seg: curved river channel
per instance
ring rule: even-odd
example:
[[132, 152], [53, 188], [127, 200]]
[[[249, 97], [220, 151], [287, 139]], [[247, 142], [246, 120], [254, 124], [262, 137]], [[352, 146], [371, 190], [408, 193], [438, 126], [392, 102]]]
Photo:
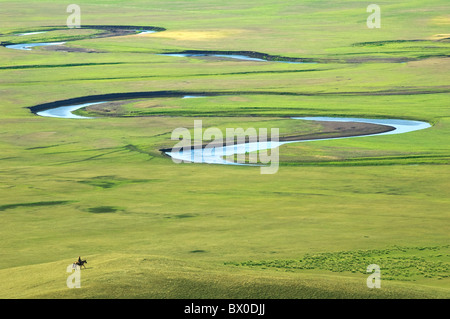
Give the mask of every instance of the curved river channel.
[[[185, 148], [175, 151], [165, 151], [166, 154], [176, 160], [180, 161], [198, 163], [216, 164], [237, 165], [252, 165], [248, 164], [237, 163], [224, 159], [224, 157], [277, 148], [282, 145], [292, 143], [349, 138], [381, 135], [400, 134], [421, 130], [431, 127], [430, 123], [420, 121], [397, 119], [378, 119], [356, 118], [322, 117], [292, 117], [293, 120], [323, 121], [340, 122], [354, 122], [374, 124], [387, 126], [390, 130], [385, 132], [365, 135], [360, 135], [328, 138], [303, 140], [254, 142], [249, 142], [240, 144], [224, 146], [218, 146], [203, 148]], [[92, 105], [107, 103], [107, 100], [102, 102], [95, 102], [57, 107], [37, 112], [38, 116], [68, 119], [92, 119], [92, 117], [85, 117], [76, 115], [72, 113], [77, 110]], [[193, 98], [202, 96], [187, 95], [182, 98]]]
[[[287, 58], [277, 57], [275, 59], [269, 55], [256, 52], [248, 53], [243, 52], [239, 53], [206, 51], [204, 52], [190, 52], [168, 53], [162, 53], [157, 55], [180, 57], [204, 57], [206, 56], [224, 58], [246, 61], [267, 62], [275, 62], [295, 64], [316, 63], [311, 61], [304, 61], [304, 59], [296, 58]], [[9, 44], [3, 44], [6, 48], [20, 50], [30, 51], [33, 47], [52, 46], [58, 46], [66, 44], [66, 42], [42, 42], [38, 43], [31, 43]], [[166, 29], [151, 27], [154, 29], [133, 29], [127, 28], [128, 31], [136, 32], [135, 35], [144, 35], [163, 31]], [[34, 32], [31, 32], [16, 34], [16, 36], [24, 37], [25, 36], [46, 33], [49, 31], [38, 31]], [[91, 26], [86, 29], [105, 29], [105, 26]], [[105, 37], [112, 37], [117, 35], [111, 34]], [[115, 29], [120, 29], [120, 27], [115, 27]]]

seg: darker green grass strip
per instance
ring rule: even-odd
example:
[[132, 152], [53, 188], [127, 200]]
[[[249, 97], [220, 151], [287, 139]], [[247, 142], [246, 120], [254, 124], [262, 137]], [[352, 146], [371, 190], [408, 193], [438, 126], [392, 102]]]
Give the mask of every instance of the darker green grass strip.
[[350, 159], [337, 161], [326, 161], [320, 162], [316, 161], [308, 162], [280, 162], [279, 165], [282, 166], [378, 166], [401, 165], [450, 165], [450, 156], [445, 155], [416, 156], [412, 155], [410, 156], [377, 157], [369, 158]]
[[42, 202], [22, 203], [3, 205], [0, 206], [0, 211], [4, 211], [9, 209], [13, 209], [23, 207], [33, 207], [50, 206], [63, 205], [71, 202], [73, 201], [40, 201]]
[[113, 62], [109, 63], [78, 63], [64, 64], [44, 65], [28, 65], [8, 66], [4, 66], [0, 67], [0, 70], [5, 70], [24, 69], [28, 69], [49, 68], [55, 68], [68, 67], [89, 66], [107, 65], [111, 65], [126, 64], [123, 62]]

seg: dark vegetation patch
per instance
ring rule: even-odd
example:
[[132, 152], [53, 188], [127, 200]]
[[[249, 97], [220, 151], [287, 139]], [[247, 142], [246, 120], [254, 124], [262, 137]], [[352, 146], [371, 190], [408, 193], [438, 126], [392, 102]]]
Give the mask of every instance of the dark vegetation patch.
[[88, 211], [91, 213], [116, 213], [119, 209], [115, 207], [111, 206], [96, 206], [98, 207], [94, 207], [88, 208]]
[[181, 219], [185, 218], [189, 218], [196, 217], [196, 215], [192, 214], [178, 214], [180, 215], [176, 215], [173, 217]]
[[175, 215], [164, 217], [169, 219], [172, 218], [180, 219], [191, 218], [195, 217], [198, 215], [186, 213], [184, 214]]
[[0, 206], [0, 211], [1, 211], [23, 207], [35, 207], [48, 206], [63, 205], [71, 202], [73, 201], [40, 201], [42, 202], [22, 203], [3, 205]]
[[264, 269], [275, 269], [285, 271], [320, 270], [326, 270], [334, 272], [347, 272], [367, 274], [367, 267], [373, 263], [381, 267], [381, 280], [391, 280], [412, 281], [424, 278], [432, 278], [439, 279], [448, 278], [450, 274], [450, 244], [445, 246], [423, 247], [397, 247], [380, 250], [358, 250], [311, 254], [307, 254], [298, 259], [281, 259], [256, 261], [232, 262], [226, 262], [225, 265], [232, 265], [242, 267], [248, 267]]
[[208, 251], [204, 250], [194, 250], [190, 251], [190, 253], [205, 253]]
[[62, 144], [57, 144], [45, 146], [40, 146], [27, 148], [24, 150], [31, 150], [46, 149], [56, 147], [62, 146], [63, 145], [74, 144], [77, 142], [72, 142], [68, 143]]
[[416, 39], [418, 40], [391, 40], [377, 41], [363, 42], [355, 43], [351, 46], [368, 46], [370, 47], [383, 46], [387, 44], [411, 43], [424, 42], [431, 42], [427, 40]]
[[[124, 147], [127, 151], [131, 152], [135, 152], [149, 156], [149, 160], [153, 159], [154, 157], [159, 155], [159, 152], [152, 150], [146, 151], [135, 145], [133, 145], [129, 144], [131, 145], [127, 145]], [[148, 182], [161, 181], [158, 179], [147, 179], [149, 180], [145, 180]], [[167, 133], [162, 133], [164, 134], [157, 134], [160, 135], [164, 135]]]
[[84, 180], [78, 182], [84, 184], [85, 184], [96, 187], [107, 189], [120, 186], [122, 185], [138, 183], [145, 183], [159, 181], [156, 179], [128, 179], [115, 176], [99, 176]]

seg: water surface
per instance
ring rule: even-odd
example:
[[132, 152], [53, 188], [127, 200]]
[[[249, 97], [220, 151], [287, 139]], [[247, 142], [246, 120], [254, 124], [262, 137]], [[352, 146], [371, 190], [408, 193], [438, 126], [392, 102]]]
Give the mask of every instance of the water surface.
[[66, 43], [64, 42], [49, 42], [47, 43], [28, 43], [18, 44], [6, 45], [5, 47], [7, 48], [19, 50], [32, 50], [33, 47], [45, 46], [62, 45]]
[[71, 112], [73, 112], [77, 110], [88, 106], [93, 105], [104, 103], [106, 103], [106, 101], [102, 102], [99, 102], [80, 104], [68, 106], [59, 107], [42, 111], [36, 113], [37, 115], [45, 117], [61, 118], [68, 119], [91, 119], [94, 117], [87, 117], [76, 115]]
[[39, 34], [45, 33], [48, 31], [39, 31], [35, 32], [31, 32], [16, 34], [18, 36], [25, 36]]
[[258, 58], [251, 57], [246, 55], [232, 54], [225, 54], [203, 53], [166, 53], [164, 54], [159, 54], [161, 55], [179, 57], [197, 57], [210, 56], [235, 59], [247, 61], [268, 62], [288, 63], [293, 64], [304, 64], [315, 63], [313, 62], [297, 62], [278, 60], [270, 60]]

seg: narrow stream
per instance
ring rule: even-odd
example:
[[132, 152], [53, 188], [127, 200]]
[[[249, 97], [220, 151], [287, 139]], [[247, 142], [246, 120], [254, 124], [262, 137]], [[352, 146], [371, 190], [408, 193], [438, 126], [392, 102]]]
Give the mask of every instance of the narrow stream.
[[5, 47], [10, 49], [23, 50], [28, 50], [26, 51], [32, 50], [33, 47], [48, 46], [62, 45], [66, 43], [67, 42], [49, 42], [47, 43], [26, 43], [18, 44], [6, 45]]
[[[67, 42], [42, 42], [40, 43], [29, 43], [13, 44], [5, 45], [5, 48], [20, 50], [24, 50], [31, 51], [33, 47], [50, 46], [62, 45], [66, 43]], [[136, 35], [151, 34], [159, 31], [149, 30], [133, 30], [137, 32]], [[17, 34], [17, 36], [24, 36], [38, 34], [42, 33], [46, 33], [46, 31], [41, 31], [43, 32], [32, 32]]]
[[225, 58], [248, 61], [265, 62], [276, 62], [280, 63], [299, 64], [312, 64], [316, 62], [296, 62], [292, 61], [274, 60], [270, 60], [259, 58], [252, 57], [247, 55], [237, 54], [225, 54], [205, 53], [166, 53], [162, 54], [159, 54], [164, 56], [183, 57], [202, 57], [209, 56]]

